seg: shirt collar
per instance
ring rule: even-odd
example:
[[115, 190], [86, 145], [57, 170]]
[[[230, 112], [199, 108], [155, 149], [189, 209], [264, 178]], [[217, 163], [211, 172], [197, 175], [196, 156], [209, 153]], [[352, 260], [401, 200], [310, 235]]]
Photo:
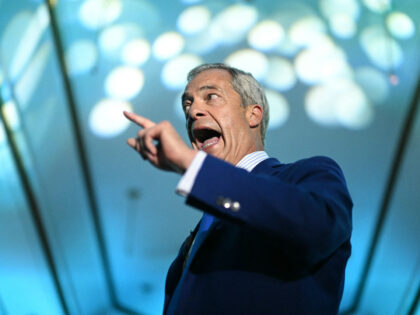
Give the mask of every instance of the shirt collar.
[[268, 154], [264, 151], [255, 151], [245, 156], [238, 162], [236, 166], [240, 168], [246, 169], [249, 172], [251, 172], [255, 166], [256, 166], [261, 162], [269, 158]]

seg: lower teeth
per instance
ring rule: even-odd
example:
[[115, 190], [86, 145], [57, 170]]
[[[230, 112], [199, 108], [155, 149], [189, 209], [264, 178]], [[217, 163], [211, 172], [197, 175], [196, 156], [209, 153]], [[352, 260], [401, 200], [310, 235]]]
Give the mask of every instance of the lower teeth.
[[218, 143], [216, 142], [212, 142], [208, 143], [202, 146], [202, 149], [204, 149], [212, 145]]

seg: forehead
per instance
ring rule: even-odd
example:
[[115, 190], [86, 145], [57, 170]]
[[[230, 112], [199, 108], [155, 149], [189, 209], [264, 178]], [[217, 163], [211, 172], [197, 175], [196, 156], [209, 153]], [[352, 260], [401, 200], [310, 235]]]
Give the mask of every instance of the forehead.
[[213, 86], [220, 89], [232, 89], [231, 82], [231, 75], [228, 71], [221, 69], [209, 69], [201, 72], [194, 77], [188, 84], [185, 89], [185, 92], [190, 93], [194, 92], [201, 89], [206, 86]]

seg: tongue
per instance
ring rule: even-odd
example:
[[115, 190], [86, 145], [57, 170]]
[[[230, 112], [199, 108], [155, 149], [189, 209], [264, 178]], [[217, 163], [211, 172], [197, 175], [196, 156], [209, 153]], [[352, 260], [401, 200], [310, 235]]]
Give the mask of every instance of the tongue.
[[218, 142], [219, 141], [219, 137], [215, 137], [217, 136], [210, 138], [204, 141], [202, 147], [206, 147], [212, 144], [214, 144]]

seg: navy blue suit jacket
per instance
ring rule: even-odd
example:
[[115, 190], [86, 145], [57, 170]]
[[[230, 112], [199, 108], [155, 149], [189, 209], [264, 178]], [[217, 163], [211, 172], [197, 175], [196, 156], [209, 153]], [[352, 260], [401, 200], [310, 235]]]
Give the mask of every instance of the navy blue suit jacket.
[[[207, 156], [197, 176], [191, 192], [187, 199], [187, 204], [214, 215], [216, 219], [208, 230], [197, 237], [195, 246], [186, 265], [186, 257], [197, 229], [186, 239], [170, 268], [167, 276], [164, 314], [175, 314], [320, 314], [324, 315], [337, 313], [343, 289], [345, 267], [351, 251], [350, 238], [352, 226], [351, 219], [352, 202], [341, 170], [333, 160], [325, 157], [317, 157], [306, 159], [290, 164], [283, 164], [272, 158], [263, 161], [250, 173], [211, 156]], [[223, 200], [231, 204], [239, 201], [240, 208], [228, 207]]]

